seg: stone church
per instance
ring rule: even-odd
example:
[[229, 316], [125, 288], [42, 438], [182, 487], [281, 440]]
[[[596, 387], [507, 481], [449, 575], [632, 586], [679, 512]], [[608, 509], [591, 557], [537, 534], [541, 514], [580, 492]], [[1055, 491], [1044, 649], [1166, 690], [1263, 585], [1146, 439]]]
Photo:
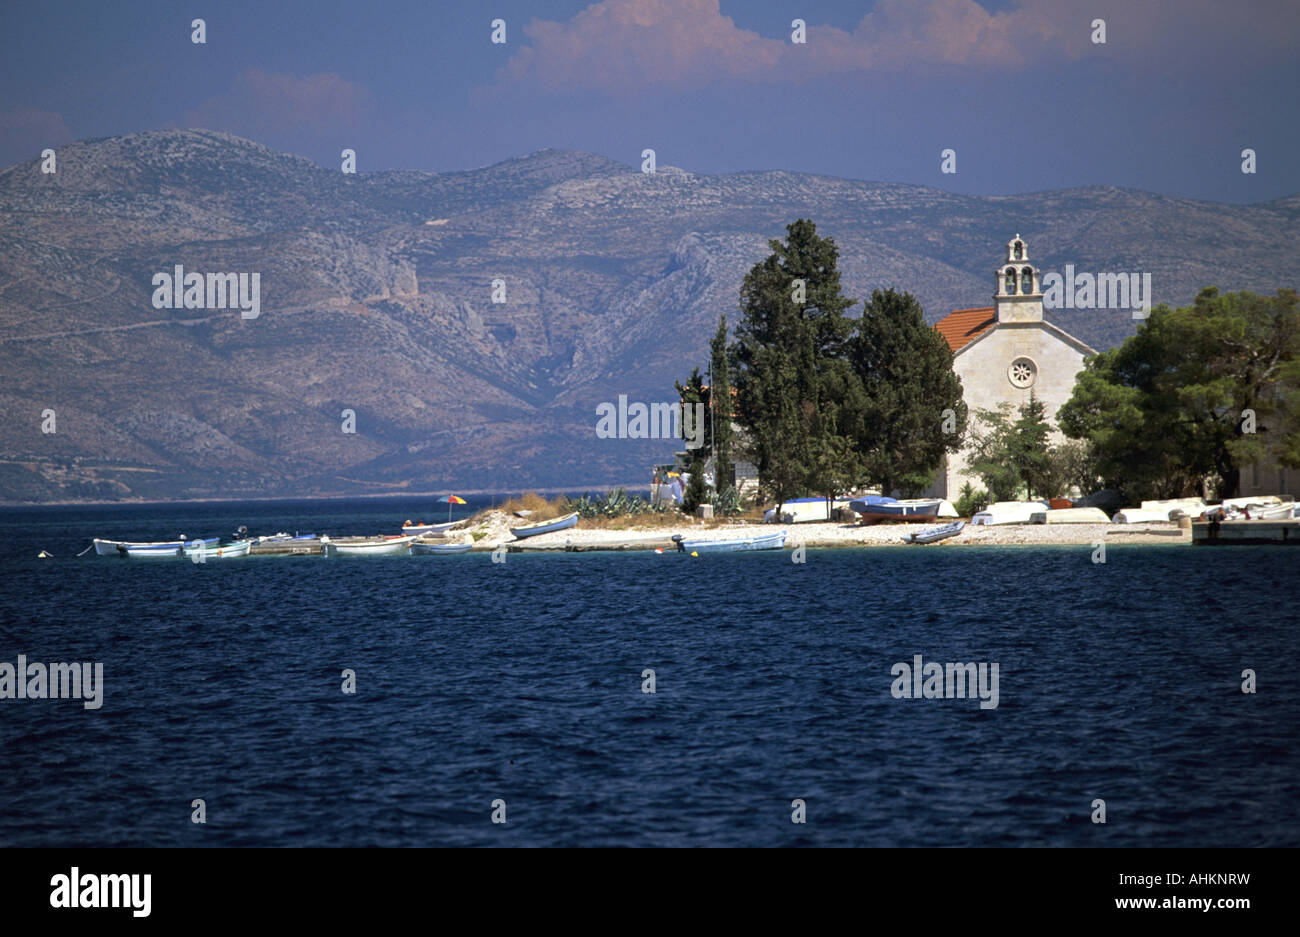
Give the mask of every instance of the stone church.
[[[954, 354], [953, 368], [963, 384], [964, 398], [974, 423], [974, 412], [981, 409], [993, 410], [1004, 401], [1017, 408], [1032, 396], [1044, 403], [1047, 418], [1055, 425], [1055, 414], [1071, 395], [1077, 374], [1082, 370], [1085, 356], [1097, 353], [1093, 348], [1044, 319], [1040, 272], [1030, 263], [1026, 242], [1018, 234], [1007, 244], [1005, 261], [997, 268], [994, 306], [953, 311], [934, 326], [948, 342]], [[984, 486], [978, 477], [965, 475], [968, 453], [965, 449], [946, 457], [928, 494], [955, 501], [967, 480], [977, 492]]]

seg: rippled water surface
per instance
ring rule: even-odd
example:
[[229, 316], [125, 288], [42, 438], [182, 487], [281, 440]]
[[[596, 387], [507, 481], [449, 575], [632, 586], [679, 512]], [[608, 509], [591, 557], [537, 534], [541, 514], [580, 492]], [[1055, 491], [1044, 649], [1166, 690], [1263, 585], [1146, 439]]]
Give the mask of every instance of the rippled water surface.
[[[1063, 845], [1179, 846], [1300, 845], [1300, 698], [1293, 681], [1300, 645], [1295, 597], [1300, 551], [1292, 548], [1109, 547], [1105, 565], [1091, 563], [1092, 548], [893, 548], [810, 552], [801, 566], [787, 552], [691, 557], [645, 553], [530, 555], [342, 559], [259, 557], [205, 564], [72, 556], [96, 535], [148, 539], [252, 529], [370, 533], [416, 514], [409, 505], [347, 504], [9, 510], [0, 513], [0, 661], [103, 661], [105, 702], [94, 712], [71, 700], [0, 700], [0, 845]], [[927, 661], [999, 663], [999, 707], [985, 711], [976, 700], [893, 699], [891, 667], [918, 654]], [[190, 823], [192, 799], [206, 800], [207, 824]], [[1243, 669], [1256, 670], [1259, 693], [1241, 693]], [[356, 695], [340, 692], [342, 670], [356, 671]], [[1089, 822], [1096, 798], [1106, 800], [1107, 824]], [[793, 799], [806, 801], [807, 823], [790, 822]], [[506, 824], [490, 822], [495, 799], [506, 802]], [[644, 670], [654, 669], [657, 693], [641, 692]]]

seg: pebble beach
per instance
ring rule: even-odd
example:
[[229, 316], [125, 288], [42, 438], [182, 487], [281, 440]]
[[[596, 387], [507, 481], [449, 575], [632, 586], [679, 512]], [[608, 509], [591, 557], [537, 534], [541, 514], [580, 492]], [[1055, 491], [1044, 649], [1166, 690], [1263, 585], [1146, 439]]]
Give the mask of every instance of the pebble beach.
[[[686, 518], [678, 525], [609, 527], [588, 526], [580, 519], [577, 527], [518, 540], [510, 534], [509, 527], [527, 523], [497, 510], [469, 520], [448, 532], [447, 542], [473, 542], [476, 550], [491, 550], [503, 545], [510, 549], [548, 551], [585, 550], [675, 549], [672, 534], [695, 538], [725, 539], [750, 537], [780, 529], [787, 530], [786, 548], [803, 545], [809, 548], [906, 547], [921, 548], [902, 541], [904, 534], [936, 524], [879, 524], [867, 526], [834, 522], [777, 525], [737, 522], [708, 522]], [[1191, 531], [1171, 523], [1026, 525], [967, 526], [959, 536], [924, 546], [928, 549], [981, 546], [1036, 545], [1095, 545], [1099, 540], [1106, 543], [1191, 544]]]

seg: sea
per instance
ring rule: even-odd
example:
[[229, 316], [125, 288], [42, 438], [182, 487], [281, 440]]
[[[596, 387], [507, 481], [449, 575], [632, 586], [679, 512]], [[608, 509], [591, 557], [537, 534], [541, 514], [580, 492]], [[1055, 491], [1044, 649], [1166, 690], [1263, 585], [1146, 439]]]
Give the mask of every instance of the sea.
[[[1282, 547], [1109, 546], [1101, 563], [1094, 546], [918, 547], [823, 550], [715, 554], [624, 552], [366, 558], [254, 557], [212, 563], [77, 556], [96, 537], [147, 540], [281, 531], [338, 535], [394, 533], [405, 519], [441, 520], [448, 507], [426, 501], [373, 500], [16, 508], [0, 509], [0, 663], [102, 663], [99, 708], [74, 699], [0, 697], [0, 846], [847, 846], [1294, 847], [1300, 845], [1298, 549]], [[973, 664], [997, 695], [947, 684], [948, 664]], [[931, 694], [906, 674], [918, 663], [944, 666]], [[472, 497], [453, 519], [487, 505]]]

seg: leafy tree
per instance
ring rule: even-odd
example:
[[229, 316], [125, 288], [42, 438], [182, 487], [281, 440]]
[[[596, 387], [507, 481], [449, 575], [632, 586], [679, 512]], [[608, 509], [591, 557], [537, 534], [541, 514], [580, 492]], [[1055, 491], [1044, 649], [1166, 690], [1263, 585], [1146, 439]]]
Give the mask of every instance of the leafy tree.
[[977, 413], [981, 426], [975, 430], [970, 469], [986, 483], [989, 495], [994, 501], [1015, 500], [1022, 490], [1032, 497], [1055, 497], [1063, 492], [1066, 483], [1059, 466], [1060, 459], [1050, 442], [1051, 427], [1045, 418], [1045, 406], [1033, 395], [1015, 411], [1010, 403], [1001, 403], [996, 411], [982, 410]]
[[1212, 286], [1202, 291], [1192, 305], [1175, 309], [1158, 305], [1136, 332], [1120, 346], [1089, 359], [1058, 419], [1067, 436], [1088, 440], [1105, 485], [1122, 489], [1130, 498], [1169, 497], [1195, 493], [1208, 482], [1218, 479], [1222, 496], [1237, 492], [1241, 467], [1270, 458], [1285, 466], [1300, 467], [1300, 303], [1294, 290], [1279, 290], [1274, 298], [1248, 292], [1222, 294]]
[[979, 424], [972, 428], [971, 455], [968, 469], [982, 480], [992, 501], [1007, 501], [1016, 499], [1022, 484], [1016, 461], [1016, 445], [1011, 417], [1013, 409], [1010, 403], [1001, 403], [996, 410], [979, 410], [976, 414]]
[[967, 410], [960, 381], [953, 370], [953, 355], [945, 339], [925, 322], [921, 305], [911, 294], [887, 290], [874, 290], [846, 350], [857, 384], [850, 383], [844, 394], [855, 417], [848, 428], [862, 459], [865, 478], [885, 493], [898, 490], [911, 497], [930, 485], [945, 453], [961, 449], [967, 428]]
[[1047, 491], [1054, 485], [1063, 484], [1063, 479], [1048, 476], [1055, 476], [1050, 443], [1051, 428], [1046, 419], [1046, 407], [1031, 391], [1030, 399], [1020, 407], [1018, 419], [1012, 427], [1011, 438], [1013, 458], [1017, 473], [1030, 497], [1053, 497], [1059, 494], [1059, 490]]
[[[842, 295], [838, 265], [838, 250], [832, 238], [818, 237], [814, 223], [801, 218], [788, 226], [786, 241], [770, 240], [771, 254], [747, 273], [740, 292], [742, 315], [731, 347], [739, 422], [745, 427], [764, 482], [779, 504], [808, 490], [816, 478], [814, 440], [827, 429], [814, 418], [826, 408], [845, 402], [847, 369], [843, 350], [854, 325], [844, 314], [854, 301]], [[818, 451], [824, 451], [826, 443], [816, 443]]]
[[689, 473], [690, 477], [686, 490], [683, 495], [682, 509], [685, 514], [694, 514], [698, 506], [709, 502], [709, 491], [704, 478], [705, 466], [704, 461], [698, 454], [700, 450], [697, 450], [697, 454], [690, 466]]
[[988, 504], [989, 499], [988, 492], [983, 490], [975, 491], [971, 483], [967, 481], [963, 485], [958, 498], [954, 504], [954, 508], [960, 517], [971, 517]]

